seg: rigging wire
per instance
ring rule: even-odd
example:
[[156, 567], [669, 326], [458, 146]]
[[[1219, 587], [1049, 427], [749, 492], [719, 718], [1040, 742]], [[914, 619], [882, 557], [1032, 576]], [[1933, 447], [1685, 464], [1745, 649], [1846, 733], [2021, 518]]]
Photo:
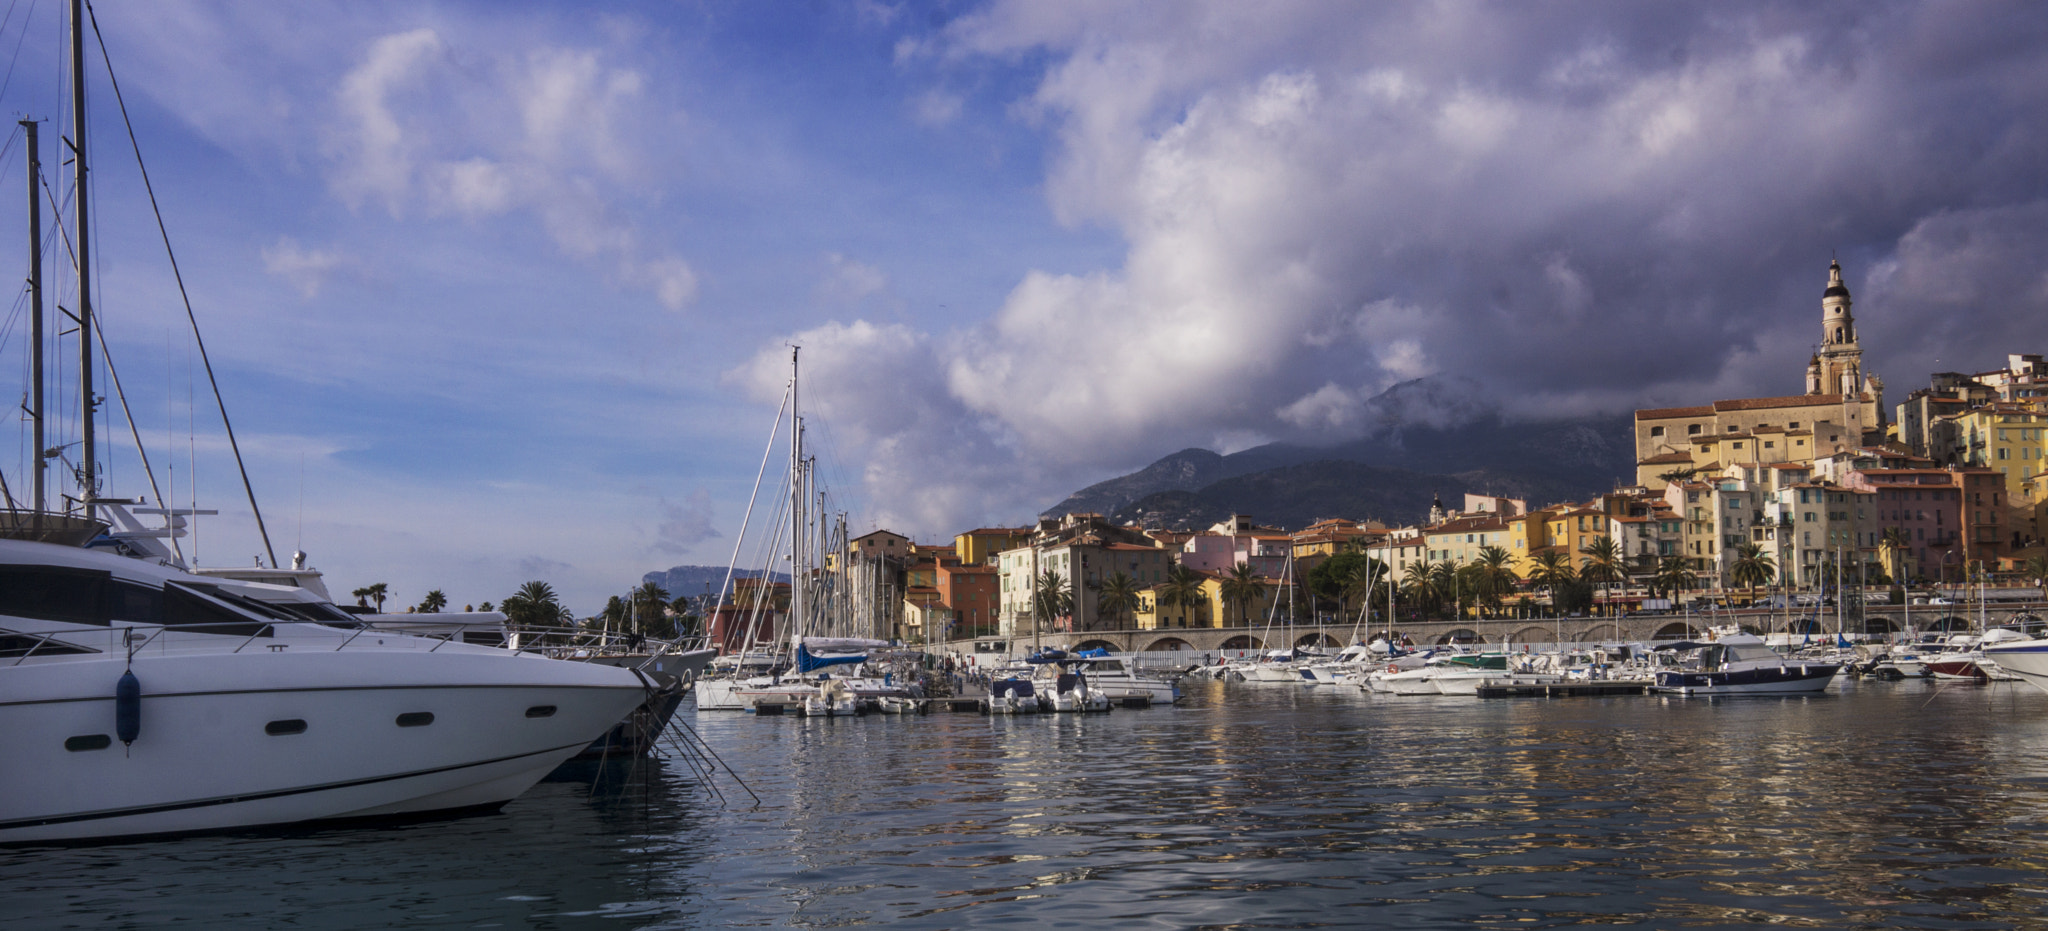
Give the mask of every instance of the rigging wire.
[[[35, 2], [31, 0], [29, 11], [24, 14], [21, 34], [11, 55], [4, 78], [0, 78], [0, 99], [5, 99], [5, 91], [11, 84], [11, 77], [19, 60], [21, 51], [29, 32], [27, 24], [33, 17]], [[4, 18], [0, 18], [0, 34], [4, 34], [7, 24], [12, 21], [14, 9], [18, 4], [18, 0], [10, 3]]]
[[155, 196], [124, 99], [91, 4], [87, 1], [84, 6], [92, 26], [95, 39], [100, 48], [110, 81], [152, 209], [196, 344], [216, 400], [226, 434], [271, 565], [275, 569], [278, 562], [264, 521], [213, 369], [196, 318], [168, 233], [160, 206]]

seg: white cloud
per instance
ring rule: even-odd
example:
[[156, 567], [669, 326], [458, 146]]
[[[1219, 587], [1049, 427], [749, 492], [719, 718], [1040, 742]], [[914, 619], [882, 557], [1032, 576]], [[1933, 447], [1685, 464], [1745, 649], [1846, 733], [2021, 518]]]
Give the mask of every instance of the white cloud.
[[268, 273], [283, 279], [299, 290], [303, 296], [309, 300], [317, 296], [329, 278], [338, 270], [353, 263], [336, 251], [302, 248], [294, 237], [282, 236], [272, 245], [262, 249], [260, 256]]
[[840, 305], [852, 305], [884, 292], [889, 284], [887, 275], [876, 267], [850, 258], [836, 251], [825, 255], [827, 270], [816, 291], [821, 302]]
[[964, 104], [963, 98], [957, 94], [938, 89], [930, 89], [914, 98], [913, 115], [918, 124], [930, 127], [942, 127], [955, 121], [961, 114]]
[[336, 196], [353, 208], [375, 201], [396, 218], [415, 214], [482, 220], [527, 211], [566, 255], [607, 266], [618, 283], [648, 291], [666, 308], [682, 310], [697, 296], [697, 275], [685, 257], [647, 243], [648, 233], [625, 215], [650, 196], [642, 127], [672, 123], [679, 117], [648, 97], [646, 77], [633, 68], [615, 65], [605, 49], [550, 47], [453, 48], [435, 29], [423, 28], [377, 38], [342, 79], [334, 96], [337, 122], [328, 129], [329, 182]]

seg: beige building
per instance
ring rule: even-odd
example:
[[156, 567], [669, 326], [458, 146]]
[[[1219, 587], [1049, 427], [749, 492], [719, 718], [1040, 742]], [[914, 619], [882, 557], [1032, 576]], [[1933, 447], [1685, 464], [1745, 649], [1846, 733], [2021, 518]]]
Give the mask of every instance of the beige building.
[[1639, 484], [1656, 491], [1671, 482], [1711, 477], [1730, 465], [1766, 465], [1778, 462], [1802, 462], [1884, 439], [1886, 424], [1882, 379], [1861, 369], [1861, 350], [1848, 292], [1838, 263], [1831, 263], [1822, 302], [1822, 348], [1812, 356], [1806, 371], [1806, 395], [1724, 400], [1700, 406], [1637, 410], [1635, 418], [1635, 445]]

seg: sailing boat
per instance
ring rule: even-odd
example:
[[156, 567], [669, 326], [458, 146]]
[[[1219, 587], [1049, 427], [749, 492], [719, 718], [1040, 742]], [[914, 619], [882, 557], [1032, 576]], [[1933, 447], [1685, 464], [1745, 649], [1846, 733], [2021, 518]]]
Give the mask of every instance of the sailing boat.
[[[10, 503], [0, 542], [0, 844], [232, 829], [310, 821], [458, 813], [499, 808], [602, 734], [640, 703], [648, 682], [632, 671], [598, 665], [549, 661], [507, 650], [377, 630], [314, 600], [290, 607], [254, 597], [256, 583], [200, 576], [158, 560], [131, 558], [100, 520], [91, 405], [84, 405], [82, 462], [73, 512], [50, 513], [39, 480], [31, 509]], [[80, 397], [93, 397], [86, 187], [81, 183], [73, 197], [78, 223]], [[86, 175], [82, 0], [70, 0], [75, 178]]]

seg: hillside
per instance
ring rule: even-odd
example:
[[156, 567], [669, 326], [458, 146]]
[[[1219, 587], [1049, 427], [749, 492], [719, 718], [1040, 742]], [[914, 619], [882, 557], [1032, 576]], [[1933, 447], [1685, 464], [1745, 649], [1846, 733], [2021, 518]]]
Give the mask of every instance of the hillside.
[[1413, 522], [1426, 516], [1433, 494], [1455, 509], [1466, 492], [1522, 497], [1533, 507], [1592, 496], [1634, 479], [1632, 418], [1622, 415], [1542, 422], [1508, 420], [1486, 412], [1448, 429], [1392, 422], [1374, 435], [1335, 446], [1270, 444], [1227, 455], [1197, 448], [1179, 451], [1135, 472], [1086, 487], [1044, 512], [1048, 516], [1088, 511], [1165, 527], [1207, 526], [1233, 513], [1251, 514], [1263, 523], [1297, 528], [1322, 517], [1377, 519], [1393, 524]]

